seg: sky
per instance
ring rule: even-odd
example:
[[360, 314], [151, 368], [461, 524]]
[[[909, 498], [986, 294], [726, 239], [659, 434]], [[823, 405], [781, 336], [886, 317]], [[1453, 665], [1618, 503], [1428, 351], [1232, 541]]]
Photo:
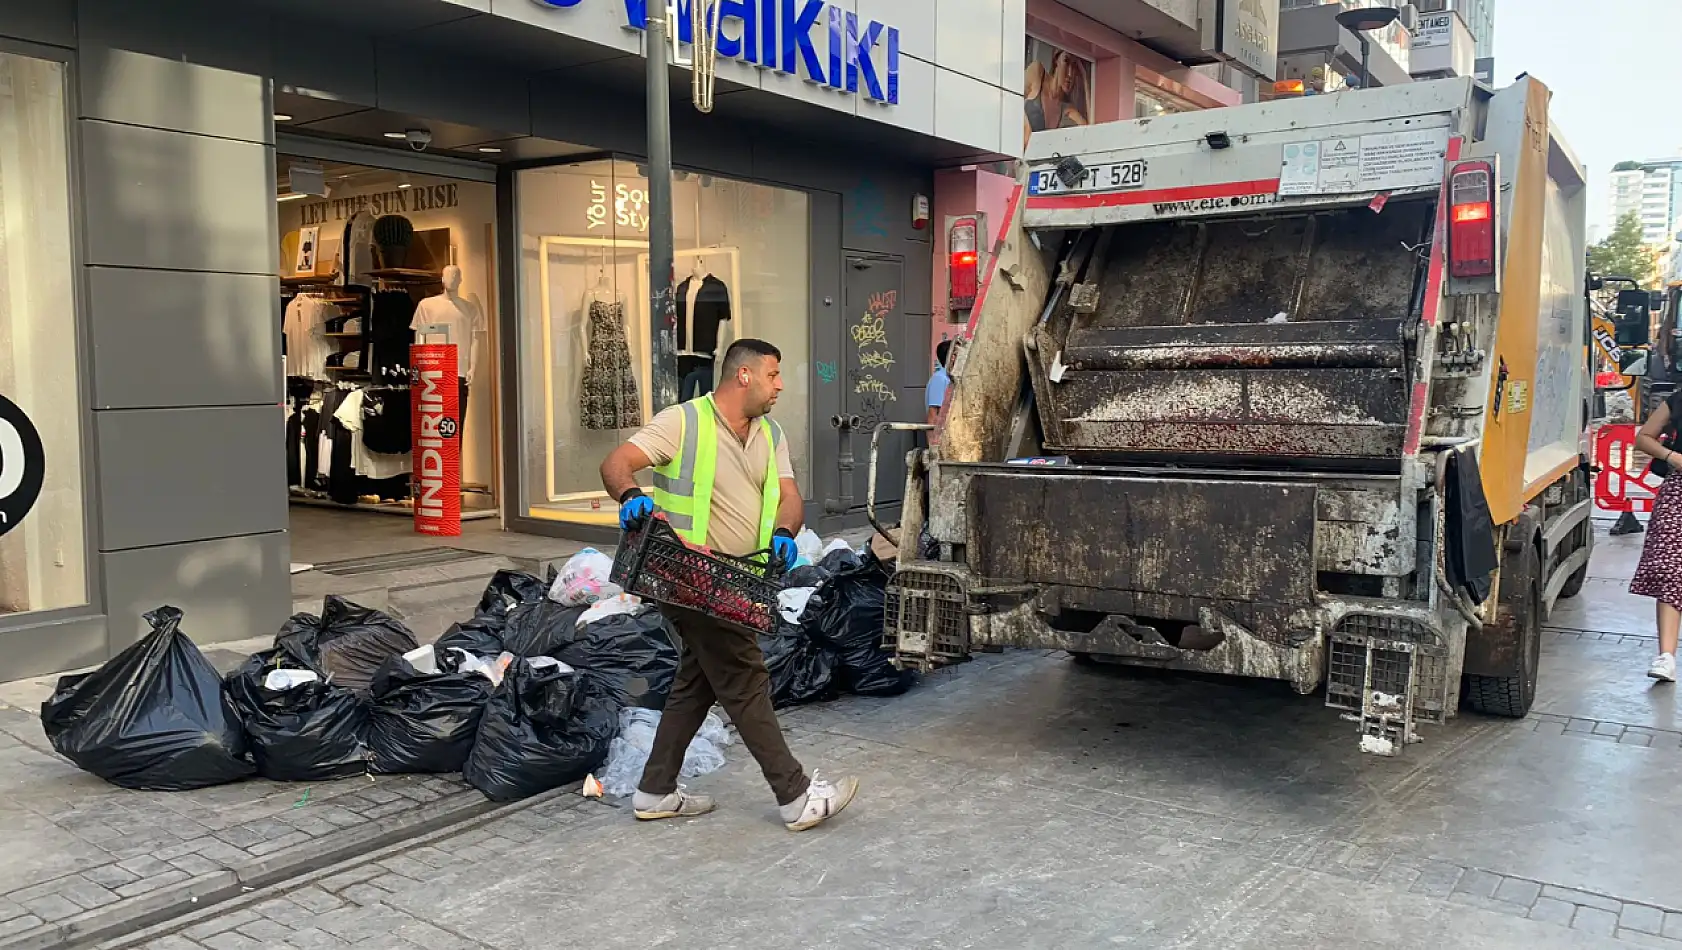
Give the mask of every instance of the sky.
[[1495, 86], [1510, 83], [1520, 72], [1529, 72], [1553, 90], [1550, 118], [1587, 168], [1590, 183], [1589, 224], [1606, 228], [1609, 215], [1608, 174], [1612, 165], [1627, 159], [1640, 160], [1682, 155], [1682, 0], [1497, 0], [1495, 15]]

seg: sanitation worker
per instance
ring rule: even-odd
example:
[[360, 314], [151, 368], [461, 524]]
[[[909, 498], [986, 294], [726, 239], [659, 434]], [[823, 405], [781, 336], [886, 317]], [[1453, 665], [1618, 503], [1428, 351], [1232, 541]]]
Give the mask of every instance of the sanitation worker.
[[[728, 347], [715, 391], [664, 410], [604, 460], [600, 470], [605, 490], [620, 503], [620, 526], [629, 531], [660, 512], [685, 541], [737, 557], [771, 548], [785, 566], [797, 557], [794, 537], [803, 525], [803, 508], [783, 431], [769, 416], [781, 390], [780, 350], [765, 341], [741, 338]], [[664, 607], [682, 637], [680, 665], [632, 806], [638, 820], [695, 817], [714, 809], [712, 798], [689, 793], [676, 783], [687, 748], [715, 701], [722, 705], [775, 793], [783, 823], [791, 831], [807, 830], [842, 812], [858, 791], [856, 778], [828, 782], [807, 774], [789, 749], [772, 706], [769, 676], [755, 636], [695, 612]], [[645, 494], [634, 481], [637, 472], [653, 467], [652, 494]]]

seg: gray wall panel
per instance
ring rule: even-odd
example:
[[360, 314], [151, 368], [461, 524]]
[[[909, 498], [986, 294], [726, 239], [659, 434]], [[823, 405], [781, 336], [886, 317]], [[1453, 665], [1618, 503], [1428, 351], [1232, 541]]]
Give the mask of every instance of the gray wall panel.
[[74, 46], [76, 38], [74, 4], [69, 0], [0, 0], [0, 36], [32, 42], [68, 47]]
[[64, 621], [0, 630], [0, 681], [11, 681], [63, 671], [95, 666], [107, 659], [107, 622], [104, 616], [90, 616]]
[[142, 53], [97, 47], [85, 50], [80, 58], [81, 100], [84, 116], [135, 125], [266, 143], [273, 139], [268, 80], [261, 76], [225, 70]]
[[269, 33], [274, 24], [268, 12], [250, 3], [229, 3], [224, 0], [80, 0], [78, 21], [81, 47], [85, 51], [108, 47], [146, 53], [178, 61], [264, 75], [271, 71]]
[[279, 252], [272, 149], [264, 145], [85, 120], [82, 126], [88, 264], [267, 274], [277, 273]]
[[108, 551], [284, 530], [287, 525], [283, 415], [274, 405], [249, 407], [103, 411], [94, 415], [100, 464], [99, 481], [104, 527], [102, 549]]
[[141, 615], [165, 603], [184, 610], [182, 629], [200, 644], [272, 635], [292, 610], [289, 585], [272, 583], [272, 578], [288, 576], [289, 535], [279, 532], [249, 536], [196, 542], [104, 555], [105, 592], [109, 615], [109, 638], [112, 652], [124, 648], [148, 631]]
[[[95, 267], [89, 269], [95, 408], [103, 409], [271, 404], [281, 401], [278, 284], [273, 276], [203, 273]], [[161, 366], [177, 367], [178, 372], [158, 372]]]

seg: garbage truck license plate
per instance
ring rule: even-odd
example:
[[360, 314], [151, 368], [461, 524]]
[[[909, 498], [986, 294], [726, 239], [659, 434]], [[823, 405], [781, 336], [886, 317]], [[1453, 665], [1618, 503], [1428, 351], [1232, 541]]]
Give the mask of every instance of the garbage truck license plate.
[[1146, 170], [1146, 160], [1132, 160], [1086, 167], [1080, 179], [1072, 186], [1065, 186], [1054, 168], [1034, 172], [1030, 180], [1029, 194], [1034, 195], [1137, 189], [1144, 185]]

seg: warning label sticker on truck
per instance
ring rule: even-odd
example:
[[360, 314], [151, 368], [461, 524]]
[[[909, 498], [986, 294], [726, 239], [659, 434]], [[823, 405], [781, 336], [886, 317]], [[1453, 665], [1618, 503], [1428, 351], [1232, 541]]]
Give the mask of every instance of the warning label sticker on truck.
[[1437, 185], [1443, 178], [1449, 135], [1448, 128], [1439, 128], [1290, 143], [1283, 146], [1279, 192], [1282, 197], [1363, 192], [1384, 192]]

